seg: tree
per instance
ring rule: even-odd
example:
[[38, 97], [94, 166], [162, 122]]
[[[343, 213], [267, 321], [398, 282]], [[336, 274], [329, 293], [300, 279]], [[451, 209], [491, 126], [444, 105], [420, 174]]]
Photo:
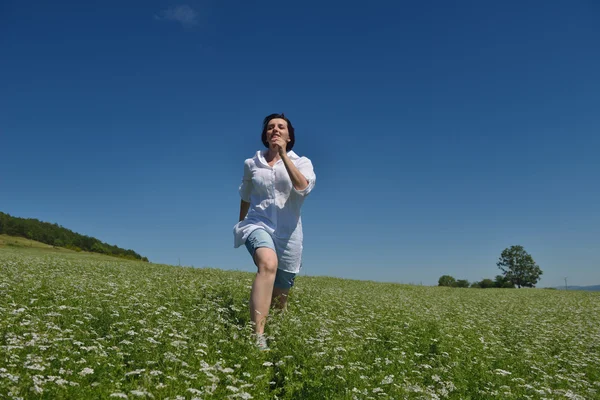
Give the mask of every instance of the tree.
[[460, 279], [455, 282], [454, 287], [464, 288], [468, 288], [469, 286], [470, 285], [468, 280], [462, 279]]
[[513, 283], [504, 276], [502, 275], [496, 275], [494, 283], [494, 287], [499, 288], [513, 288], [515, 287]]
[[444, 275], [439, 278], [438, 283], [439, 286], [444, 286], [451, 287], [455, 285], [456, 279], [453, 277], [448, 275]]
[[523, 246], [517, 245], [506, 249], [502, 252], [497, 265], [502, 271], [506, 279], [519, 288], [524, 287], [535, 287], [543, 272], [533, 259], [531, 255], [526, 252]]
[[494, 286], [494, 281], [490, 280], [492, 279], [483, 279], [480, 283], [481, 288], [493, 288]]

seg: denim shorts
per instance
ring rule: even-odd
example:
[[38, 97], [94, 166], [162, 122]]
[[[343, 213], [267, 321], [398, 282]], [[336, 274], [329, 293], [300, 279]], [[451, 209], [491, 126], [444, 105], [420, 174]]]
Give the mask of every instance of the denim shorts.
[[[246, 240], [245, 245], [253, 259], [256, 249], [263, 247], [266, 247], [271, 249], [277, 253], [274, 243], [270, 235], [263, 229], [255, 229], [248, 237]], [[289, 289], [293, 287], [296, 274], [291, 272], [284, 271], [278, 268], [276, 274], [274, 287], [281, 289]]]

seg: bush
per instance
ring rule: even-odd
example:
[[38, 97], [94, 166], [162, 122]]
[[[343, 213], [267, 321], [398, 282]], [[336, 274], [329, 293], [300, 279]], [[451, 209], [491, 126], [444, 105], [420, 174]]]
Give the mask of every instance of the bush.
[[511, 282], [505, 282], [502, 286], [502, 288], [515, 288], [515, 285]]
[[494, 281], [486, 278], [487, 279], [483, 279], [480, 284], [481, 286], [481, 288], [493, 288], [495, 285]]
[[438, 286], [442, 286], [451, 287], [456, 283], [456, 279], [453, 277], [448, 275], [444, 275], [440, 277], [438, 281]]
[[464, 279], [460, 279], [455, 282], [454, 287], [464, 288], [468, 288], [469, 286], [469, 281]]

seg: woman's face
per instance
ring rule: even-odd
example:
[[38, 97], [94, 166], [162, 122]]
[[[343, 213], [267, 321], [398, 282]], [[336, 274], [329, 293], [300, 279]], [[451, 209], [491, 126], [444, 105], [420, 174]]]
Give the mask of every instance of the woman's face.
[[270, 148], [273, 148], [274, 138], [281, 137], [287, 143], [291, 142], [290, 141], [287, 123], [284, 119], [276, 118], [269, 121], [267, 125], [266, 134], [266, 138]]

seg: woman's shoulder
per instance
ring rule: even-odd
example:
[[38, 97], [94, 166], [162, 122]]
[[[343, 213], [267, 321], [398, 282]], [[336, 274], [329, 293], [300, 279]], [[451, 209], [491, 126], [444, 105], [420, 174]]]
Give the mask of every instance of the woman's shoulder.
[[301, 156], [292, 151], [291, 150], [288, 154], [288, 155], [292, 161], [296, 164], [300, 163], [304, 164], [309, 163], [307, 164], [312, 164], [312, 163], [311, 159], [306, 156]]
[[252, 167], [257, 165], [261, 162], [261, 158], [265, 158], [264, 157], [261, 150], [258, 150], [253, 156], [244, 160], [244, 164], [249, 167]]

